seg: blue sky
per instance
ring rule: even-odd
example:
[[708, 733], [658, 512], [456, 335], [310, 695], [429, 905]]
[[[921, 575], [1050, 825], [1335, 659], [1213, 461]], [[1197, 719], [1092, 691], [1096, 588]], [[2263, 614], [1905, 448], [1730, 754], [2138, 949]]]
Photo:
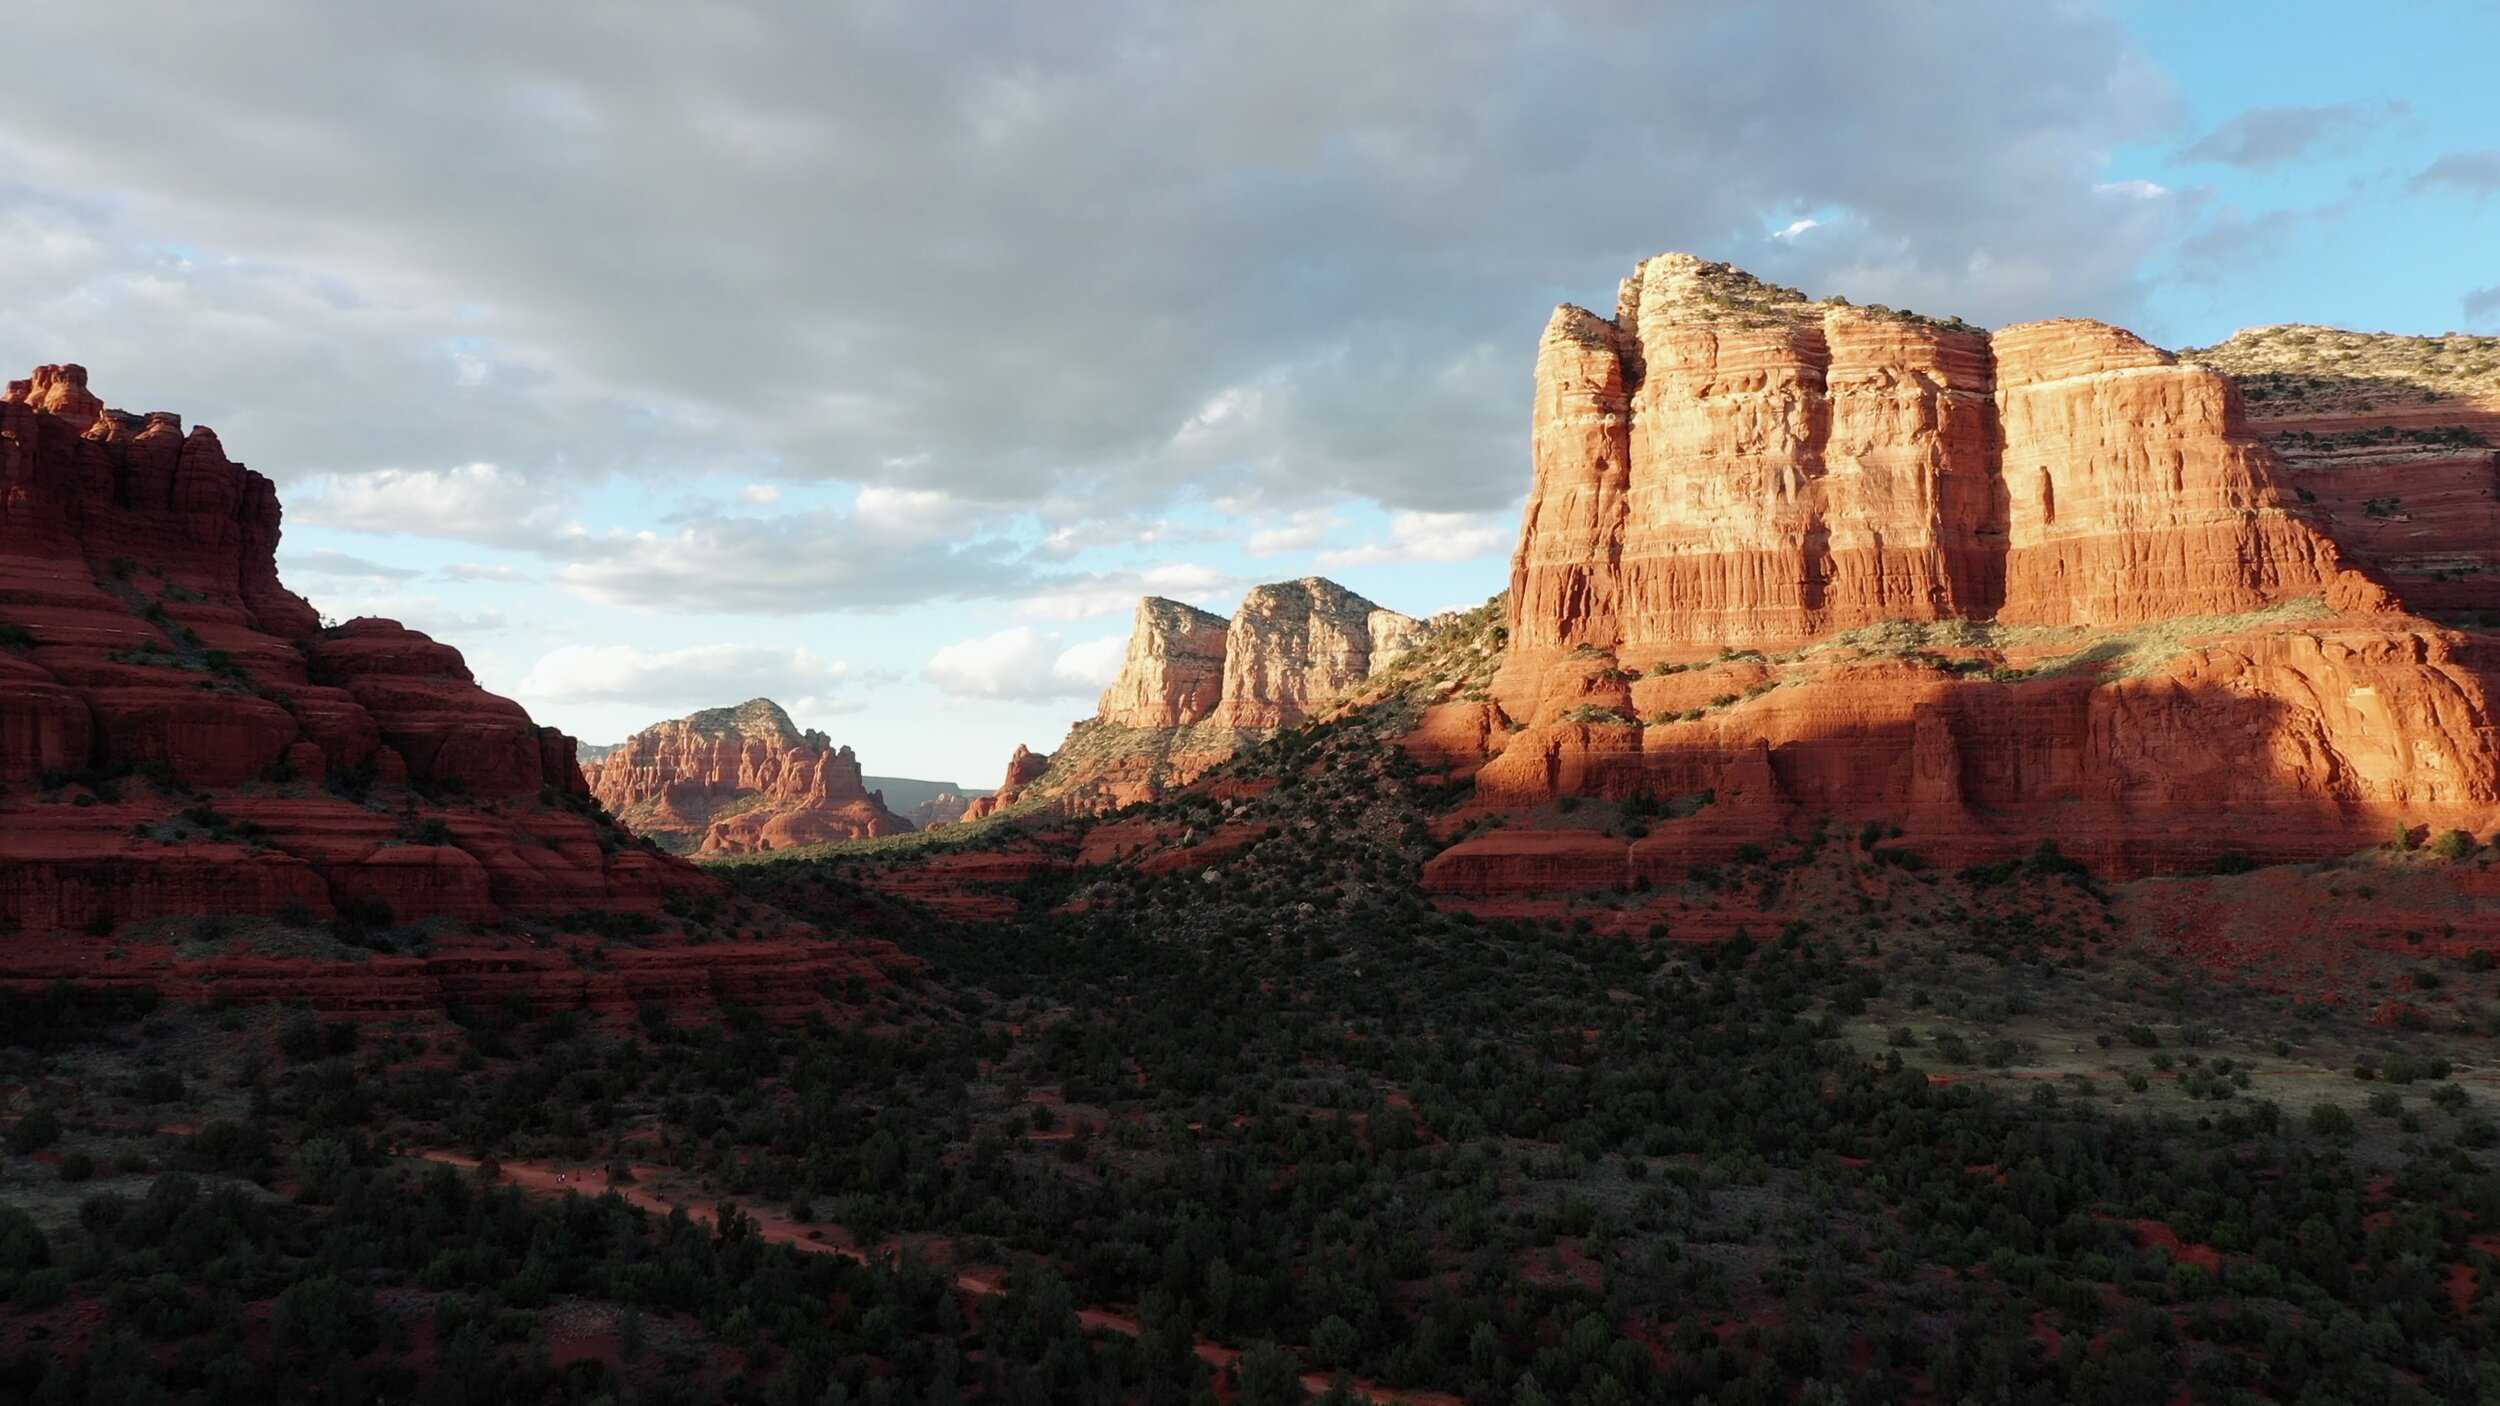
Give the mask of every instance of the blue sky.
[[1985, 322], [2095, 315], [2180, 346], [2283, 320], [2412, 332], [2500, 328], [2500, 128], [2487, 94], [2500, 60], [2500, 7], [2479, 3], [2214, 5], [2155, 0], [1869, 4], [1277, 0], [1260, 6], [1076, 0], [1057, 7], [724, 0], [691, 28], [661, 5], [338, 7], [99, 0], [14, 21], [26, 52], [116, 54], [115, 63], [26, 65], [0, 99], [0, 362], [83, 361], [111, 404], [184, 413], [282, 486], [287, 580], [330, 615], [389, 614], [461, 647], [484, 682], [592, 742], [658, 719], [766, 693], [858, 750], [870, 771], [990, 785], [1016, 743], [1051, 747], [1106, 682], [1140, 593], [1226, 610], [1249, 584], [1319, 572], [1411, 614], [1474, 604], [1501, 587], [1528, 471], [1525, 426], [1535, 339], [1556, 300], [1604, 306], [1638, 257], [1682, 247], [1806, 288]]

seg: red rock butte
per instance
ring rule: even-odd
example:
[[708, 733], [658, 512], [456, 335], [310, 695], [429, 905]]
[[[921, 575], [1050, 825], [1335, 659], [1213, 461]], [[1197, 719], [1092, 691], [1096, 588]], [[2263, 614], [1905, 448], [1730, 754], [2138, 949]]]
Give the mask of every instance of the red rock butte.
[[732, 708], [715, 708], [651, 726], [585, 767], [594, 795], [636, 833], [652, 836], [672, 849], [710, 854], [747, 853], [900, 833], [914, 827], [886, 807], [882, 794], [868, 789], [852, 748], [835, 748], [825, 733], [800, 730], [778, 704], [761, 697]]
[[[1470, 839], [1436, 860], [1428, 878], [1446, 891], [1639, 882], [1819, 815], [1902, 825], [1942, 855], [1995, 855], [2048, 837], [2119, 873], [2198, 865], [2233, 850], [2268, 860], [2316, 857], [2387, 837], [2395, 824], [2487, 829], [2500, 818], [2488, 635], [2409, 612], [2428, 575], [2477, 566], [2494, 522], [2490, 405], [2465, 392], [2400, 396], [2402, 444], [2436, 451], [2405, 462], [2452, 553], [2406, 556], [2375, 514], [2337, 511], [2349, 462], [2317, 468], [2325, 494], [2260, 430], [2319, 424], [2272, 395], [2269, 420], [2253, 425], [2231, 366], [2234, 343], [2185, 361], [2118, 328], [2074, 319], [1984, 330], [1775, 289], [1724, 265], [1674, 253], [1646, 261], [1622, 287], [1614, 317], [1561, 307], [1539, 346], [1532, 430], [1534, 479], [1510, 581], [1508, 653], [1485, 702], [1436, 708], [1417, 745], [1477, 774], [1479, 808], [1530, 809], [1560, 795], [1710, 797], [1709, 805], [1631, 842], [1522, 831]], [[2420, 607], [2500, 605], [2487, 577], [2426, 592]], [[2308, 367], [2302, 385], [2335, 387], [2333, 363]]]
[[[270, 481], [227, 458], [215, 434], [168, 415], [105, 410], [79, 366], [44, 366], [0, 395], [0, 934], [0, 980], [116, 977], [184, 989], [232, 976], [243, 995], [283, 988], [348, 1007], [423, 1004], [471, 977], [506, 993], [531, 987], [570, 1001], [595, 987], [621, 1003], [706, 990], [704, 967], [646, 952], [596, 981], [543, 935], [628, 918], [657, 930], [663, 907], [719, 903], [722, 886], [680, 860], [643, 848], [598, 811], [567, 737], [478, 686], [457, 650], [383, 619], [329, 627], [277, 578], [280, 506]], [[450, 945], [491, 925], [526, 923], [541, 950], [413, 957], [324, 988], [283, 960], [176, 957], [164, 921], [198, 915], [287, 915], [300, 926], [345, 913], [370, 923], [442, 920]], [[761, 991], [814, 989], [817, 974], [875, 972], [858, 950], [799, 940], [714, 967]], [[102, 968], [80, 937], [111, 947], [120, 965]]]

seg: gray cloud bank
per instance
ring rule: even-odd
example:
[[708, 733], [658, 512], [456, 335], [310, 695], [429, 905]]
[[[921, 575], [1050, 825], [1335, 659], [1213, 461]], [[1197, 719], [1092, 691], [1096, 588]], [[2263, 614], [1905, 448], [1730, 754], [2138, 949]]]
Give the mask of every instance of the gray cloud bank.
[[[116, 403], [184, 410], [280, 477], [368, 478], [372, 502], [426, 473], [530, 503], [513, 535], [557, 532], [544, 503], [606, 474], [705, 473], [904, 484], [1000, 505], [1081, 499], [1114, 516], [1190, 491], [1282, 506], [1351, 494], [1415, 513], [1492, 510], [1519, 492], [1532, 342], [1554, 300], [1603, 300], [1636, 257], [1675, 246], [1736, 258], [1768, 276], [1983, 320], [2136, 311], [2138, 268], [2181, 219], [2166, 192], [2102, 187], [2105, 153], [2172, 120], [2171, 95], [2094, 6], [1747, 4], [1427, 0], [1049, 4], [855, 3], [297, 5], [267, 1], [103, 0], [14, 16], [15, 67], [1, 95], [0, 289], [19, 358], [83, 358]], [[645, 596], [706, 555], [788, 555], [725, 518], [687, 523], [636, 562], [662, 582], [637, 587], [587, 553], [568, 579], [595, 597]], [[1785, 241], [1763, 235], [1814, 213], [1833, 217]], [[715, 591], [763, 607], [763, 579]]]

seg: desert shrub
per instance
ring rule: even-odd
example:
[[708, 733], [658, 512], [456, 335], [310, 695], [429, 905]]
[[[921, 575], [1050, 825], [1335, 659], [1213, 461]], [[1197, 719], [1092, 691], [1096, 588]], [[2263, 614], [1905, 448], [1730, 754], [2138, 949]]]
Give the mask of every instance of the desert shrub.
[[2436, 856], [2451, 862], [2461, 861], [2472, 855], [2479, 846], [2471, 834], [2459, 829], [2452, 829], [2442, 833], [2433, 840], [2429, 847]]
[[2333, 1142], [2341, 1143], [2350, 1141], [2355, 1134], [2356, 1125], [2350, 1113], [2339, 1105], [2329, 1102], [2320, 1102], [2313, 1105], [2307, 1116], [2307, 1123], [2312, 1132]]
[[49, 1108], [39, 1106], [18, 1120], [10, 1129], [7, 1140], [10, 1151], [23, 1155], [57, 1143], [63, 1132], [63, 1127], [56, 1113]]

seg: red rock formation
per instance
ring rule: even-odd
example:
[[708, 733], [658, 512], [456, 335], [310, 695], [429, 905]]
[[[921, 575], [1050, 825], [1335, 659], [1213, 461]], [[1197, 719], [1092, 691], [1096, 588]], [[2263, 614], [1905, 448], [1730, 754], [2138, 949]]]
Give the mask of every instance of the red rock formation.
[[1000, 787], [989, 795], [975, 798], [969, 802], [962, 813], [961, 820], [967, 823], [984, 819], [1016, 804], [1024, 798], [1024, 792], [1047, 773], [1052, 759], [1049, 755], [1033, 753], [1026, 745], [1019, 744], [1009, 762]]
[[1165, 598], [1149, 597], [1140, 600], [1122, 671], [1100, 700], [1097, 717], [1122, 727], [1176, 727], [1204, 721], [1221, 701], [1226, 677], [1228, 622], [1223, 618]]
[[[1367, 678], [1415, 636], [1417, 621], [1384, 609], [1330, 581], [1313, 577], [1256, 587], [1247, 594], [1227, 629], [1222, 662], [1221, 697], [1206, 719], [1219, 726], [1253, 733], [1301, 724], [1316, 709]], [[1105, 721], [1116, 721], [1106, 708]]]
[[[478, 687], [457, 651], [386, 620], [359, 620], [329, 630], [276, 576], [280, 508], [269, 481], [227, 459], [214, 435], [164, 414], [134, 416], [101, 408], [79, 367], [44, 367], [0, 396], [0, 934], [0, 982], [93, 975], [109, 949], [119, 974], [158, 972], [179, 984], [245, 975], [251, 960], [234, 954], [204, 963], [144, 957], [147, 933], [195, 915], [380, 916], [451, 940], [452, 925], [529, 922], [540, 935], [585, 914], [640, 915], [654, 953], [671, 942], [662, 903], [710, 901], [722, 886], [680, 861], [644, 850], [597, 815], [567, 738]], [[433, 999], [448, 971], [420, 963], [385, 1001]], [[522, 962], [562, 969], [575, 960], [550, 948]], [[375, 971], [333, 973], [343, 988], [367, 989]], [[698, 965], [668, 979], [701, 988]]]
[[1533, 438], [1537, 472], [1512, 577], [1509, 651], [1491, 689], [1508, 727], [1448, 703], [1429, 712], [1409, 751], [1459, 773], [1479, 748], [1478, 810], [1532, 809], [1557, 796], [1688, 798], [1690, 815], [1656, 822], [1639, 841], [1574, 832], [1488, 832], [1454, 846], [1427, 873], [1435, 888], [1469, 894], [1664, 879], [1816, 818], [1884, 821], [1937, 859], [1996, 858], [2048, 839], [2118, 874], [2197, 866], [2233, 850], [2265, 861], [2317, 857], [2381, 839], [2397, 821], [2487, 831], [2500, 816], [2494, 641], [2413, 618], [2367, 570], [2393, 554], [2343, 550], [2293, 490], [2285, 463], [2249, 428], [2233, 381], [2098, 323], [2050, 322], [1982, 333], [1806, 299], [1684, 256], [1662, 256], [1626, 284], [1616, 319], [1562, 309], [1541, 348]]
[[1388, 664], [1422, 631], [1419, 621], [1378, 606], [1321, 577], [1254, 587], [1230, 621], [1160, 597], [1141, 601], [1122, 674], [1104, 695], [1095, 717], [1078, 722], [1058, 750], [1045, 759], [1020, 748], [1007, 782], [994, 796], [971, 803], [961, 818], [979, 821], [1026, 800], [1047, 800], [1053, 817], [1096, 815], [1159, 799], [1233, 757], [1248, 743], [1304, 721]]
[[711, 709], [648, 728], [606, 754], [599, 767], [593, 794], [628, 827], [680, 852], [745, 853], [898, 833], [913, 828], [864, 785], [859, 763], [849, 747], [834, 748], [822, 732], [801, 732], [782, 709], [769, 699], [755, 699], [734, 708]]
[[2230, 382], [2110, 327], [2075, 321], [2030, 324], [1994, 334], [1807, 299], [1686, 255], [1661, 255], [1625, 283], [1613, 321], [1571, 306], [1558, 310], [1540, 348], [1534, 425], [1535, 481], [1513, 573], [1513, 654], [1496, 693], [1515, 716], [1552, 717], [1584, 700], [1541, 693], [1560, 657], [1578, 647], [1606, 650], [1634, 669], [1731, 645], [1789, 649], [1821, 635], [1886, 621], [1982, 620], [2123, 627], [2189, 614], [2242, 611], [2327, 590], [2342, 568], [2333, 544], [2289, 514], [2271, 456], [2242, 424]]
[[960, 821], [975, 802], [986, 798], [948, 789], [914, 806], [906, 813], [905, 817], [915, 828], [928, 829]]

